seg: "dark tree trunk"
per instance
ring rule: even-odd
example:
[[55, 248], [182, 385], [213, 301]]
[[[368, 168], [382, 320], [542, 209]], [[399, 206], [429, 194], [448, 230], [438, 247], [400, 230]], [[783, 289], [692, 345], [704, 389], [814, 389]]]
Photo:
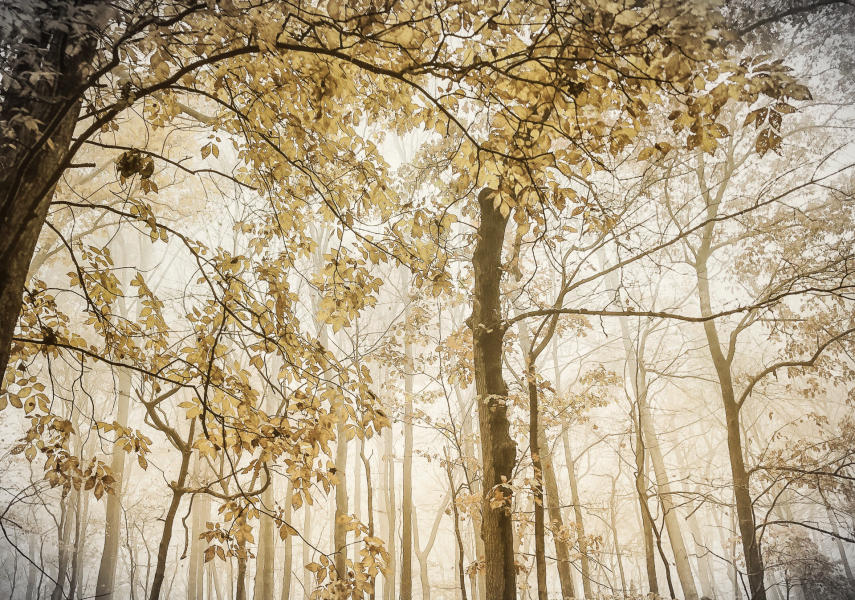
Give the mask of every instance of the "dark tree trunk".
[[[57, 182], [68, 158], [68, 151], [81, 106], [79, 94], [96, 51], [95, 35], [74, 36], [56, 31], [43, 31], [41, 40], [21, 39], [22, 55], [29, 49], [42, 48], [42, 61], [35, 65], [32, 58], [22, 58], [4, 78], [5, 98], [0, 111], [0, 123], [12, 123], [12, 133], [0, 140], [0, 274], [0, 374], [4, 373], [10, 357], [13, 334], [22, 303], [22, 296], [30, 263]], [[48, 3], [51, 8], [45, 19], [63, 20], [66, 16], [60, 7], [64, 4], [84, 15], [88, 7], [103, 15], [108, 12], [102, 2]], [[28, 72], [51, 73], [56, 77], [44, 77], [34, 86], [12, 84], [27, 78]], [[26, 126], [33, 121], [11, 117], [21, 115], [35, 119], [40, 126], [34, 132]], [[97, 29], [98, 23], [92, 22], [93, 29]]]
[[485, 188], [478, 196], [481, 218], [473, 259], [475, 285], [473, 307], [470, 325], [473, 331], [474, 365], [479, 421], [482, 443], [484, 487], [482, 505], [483, 518], [481, 532], [485, 547], [487, 600], [515, 600], [516, 586], [512, 515], [512, 491], [509, 485], [516, 455], [516, 447], [509, 433], [507, 388], [502, 375], [502, 344], [504, 335], [500, 301], [501, 255], [507, 219], [494, 204], [495, 191]]

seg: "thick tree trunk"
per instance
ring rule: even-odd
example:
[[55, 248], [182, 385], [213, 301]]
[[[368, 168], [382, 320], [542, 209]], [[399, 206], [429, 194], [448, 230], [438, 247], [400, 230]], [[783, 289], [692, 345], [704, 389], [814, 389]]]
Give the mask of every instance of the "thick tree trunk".
[[275, 552], [274, 537], [275, 525], [272, 517], [268, 513], [274, 510], [273, 485], [268, 485], [266, 489], [262, 492], [261, 501], [263, 509], [259, 519], [259, 528], [258, 551], [256, 559], [256, 565], [255, 582], [253, 596], [254, 600], [274, 600], [274, 584]]
[[404, 351], [404, 382], [405, 386], [404, 413], [404, 448], [402, 482], [402, 503], [401, 580], [399, 596], [401, 600], [412, 600], [412, 527], [413, 512], [412, 495], [412, 465], [413, 443], [413, 373], [412, 347], [408, 338], [409, 334], [405, 332]]
[[470, 324], [473, 332], [474, 354], [474, 367], [483, 459], [483, 490], [481, 535], [484, 541], [486, 566], [487, 600], [512, 600], [516, 598], [516, 581], [511, 510], [513, 493], [509, 485], [516, 456], [516, 446], [509, 433], [507, 388], [502, 375], [502, 344], [504, 336], [500, 299], [501, 257], [507, 219], [494, 204], [494, 192], [486, 187], [478, 196], [481, 218], [473, 258], [475, 286], [473, 308]]
[[540, 427], [538, 440], [542, 455], [542, 461], [548, 513], [553, 529], [553, 541], [556, 549], [557, 567], [563, 600], [575, 599], [575, 594], [572, 577], [569, 547], [566, 540], [556, 533], [562, 531], [564, 526], [561, 510], [561, 502], [551, 454], [543, 427]]
[[[73, 39], [56, 27], [53, 34], [44, 36], [44, 41], [25, 39], [20, 46], [33, 52], [3, 77], [25, 77], [28, 71], [54, 75], [41, 77], [38, 84], [17, 86], [5, 80], [3, 105], [0, 109], [0, 122], [13, 125], [13, 130], [0, 146], [0, 235], [0, 375], [4, 374], [10, 356], [13, 333], [22, 303], [22, 296], [30, 263], [57, 182], [67, 161], [69, 147], [82, 103], [77, 95], [85, 81], [96, 51], [96, 34], [110, 12], [104, 1], [75, 3], [74, 10], [83, 16], [90, 9], [97, 16], [91, 24], [92, 28], [82, 40], [79, 36]], [[44, 18], [61, 20], [69, 17], [63, 10], [72, 8], [71, 4], [49, 3]], [[41, 48], [41, 62], [34, 65], [35, 47]], [[35, 132], [27, 127], [34, 122], [39, 126]], [[22, 115], [33, 119], [20, 119]]]
[[[113, 594], [116, 568], [121, 528], [121, 503], [126, 454], [123, 448], [118, 445], [114, 445], [111, 461], [111, 470], [116, 481], [116, 493], [108, 495], [107, 499], [104, 542], [96, 584], [96, 597], [100, 600], [111, 600]], [[122, 427], [127, 427], [130, 402], [131, 382], [131, 376], [129, 371], [121, 368], [118, 373], [117, 408], [117, 421]]]

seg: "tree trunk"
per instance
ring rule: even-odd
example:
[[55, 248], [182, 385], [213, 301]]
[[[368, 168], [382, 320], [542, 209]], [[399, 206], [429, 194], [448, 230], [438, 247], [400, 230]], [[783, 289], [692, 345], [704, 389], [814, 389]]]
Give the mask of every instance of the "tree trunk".
[[413, 366], [412, 347], [408, 337], [410, 333], [404, 332], [404, 380], [405, 388], [404, 427], [404, 440], [402, 505], [401, 580], [399, 596], [401, 600], [412, 600], [412, 520], [413, 516], [412, 493], [413, 418]]
[[457, 544], [457, 566], [459, 581], [461, 600], [467, 600], [465, 581], [464, 558], [464, 547], [459, 525], [459, 517], [456, 499], [457, 499], [457, 489], [454, 483], [451, 466], [447, 451], [445, 452], [445, 465], [449, 486], [452, 514], [454, 521], [454, 527], [455, 537]]
[[569, 548], [567, 542], [559, 534], [564, 528], [563, 518], [561, 512], [561, 502], [551, 454], [543, 427], [540, 427], [539, 436], [539, 447], [542, 453], [542, 462], [548, 512], [553, 529], [553, 541], [556, 549], [557, 567], [563, 600], [575, 599], [575, 593], [573, 583]]
[[571, 490], [571, 500], [573, 505], [578, 543], [579, 548], [584, 597], [590, 600], [594, 597], [592, 591], [591, 585], [590, 564], [587, 549], [587, 543], [585, 539], [585, 531], [578, 489], [578, 483], [575, 471], [575, 464], [571, 453], [569, 441], [568, 429], [566, 427], [562, 432], [562, 440], [564, 451], [566, 464]]
[[384, 434], [384, 456], [385, 468], [384, 473], [385, 477], [388, 547], [390, 562], [387, 571], [384, 575], [384, 600], [395, 600], [395, 587], [397, 562], [396, 539], [396, 500], [393, 434], [391, 426]]
[[[417, 517], [418, 511], [413, 511], [413, 524], [414, 542], [419, 565], [420, 582], [422, 591], [422, 600], [430, 600], [431, 592], [431, 587], [429, 577], [429, 555], [435, 543], [438, 531], [442, 518], [451, 497], [451, 493], [449, 493], [438, 506], [428, 539], [425, 544], [424, 548], [420, 548], [418, 522]], [[462, 539], [459, 546], [462, 547]]]
[[672, 549], [677, 571], [684, 597], [688, 600], [698, 600], [698, 595], [678, 517], [671, 496], [670, 483], [659, 444], [651, 411], [648, 402], [648, 389], [645, 366], [643, 362], [644, 342], [644, 333], [638, 332], [640, 339], [634, 345], [626, 318], [620, 317], [620, 324], [626, 357], [626, 369], [638, 407], [639, 427], [643, 436], [638, 439], [649, 453], [656, 479], [657, 491], [663, 510], [665, 524]]
[[[11, 352], [12, 337], [22, 303], [22, 297], [30, 262], [57, 182], [69, 158], [69, 147], [82, 103], [77, 95], [85, 81], [96, 51], [97, 37], [110, 12], [106, 2], [81, 2], [73, 7], [82, 14], [91, 9], [96, 17], [91, 29], [82, 39], [79, 35], [73, 39], [56, 28], [52, 34], [44, 36], [44, 40], [22, 39], [22, 53], [28, 50], [41, 54], [40, 64], [32, 64], [31, 58], [22, 58], [13, 72], [4, 74], [4, 79], [16, 76], [23, 77], [26, 71], [39, 71], [53, 76], [42, 77], [35, 86], [13, 86], [10, 81], [4, 81], [4, 99], [0, 112], [0, 122], [11, 124], [13, 130], [4, 140], [0, 154], [0, 231], [4, 232], [0, 240], [0, 377], [5, 372]], [[59, 13], [63, 3], [48, 3], [44, 17], [62, 20], [69, 15]], [[39, 126], [35, 132], [27, 128], [34, 122]], [[21, 119], [22, 114], [34, 120]]]
[[[291, 592], [293, 553], [293, 538], [290, 534], [285, 536], [284, 543], [283, 561], [282, 568], [283, 576], [280, 600], [289, 600]], [[291, 499], [293, 495], [293, 483], [289, 478], [286, 490], [285, 499], [283, 507], [283, 519], [290, 525], [292, 510]], [[308, 535], [309, 531], [305, 531], [303, 535]]]
[[[190, 548], [190, 560], [188, 576], [188, 600], [204, 600], [204, 571], [203, 552], [205, 545], [200, 536], [205, 530], [205, 523], [210, 519], [210, 496], [203, 494], [196, 496], [193, 500]], [[197, 458], [196, 479], [200, 477], [199, 461]]]
[[273, 484], [271, 484], [262, 492], [261, 499], [263, 510], [260, 515], [259, 526], [258, 553], [256, 559], [256, 565], [255, 582], [253, 596], [254, 600], [272, 600], [274, 596], [274, 574], [275, 552], [274, 537], [275, 525], [272, 518], [268, 513], [274, 510]]
[[183, 452], [176, 485], [172, 489], [172, 499], [167, 511], [156, 560], [156, 566], [149, 596], [149, 600], [158, 600], [162, 589], [166, 565], [175, 517], [184, 494], [182, 490], [187, 477], [192, 450], [189, 446], [194, 437], [195, 431], [196, 419], [192, 419], [190, 426], [190, 432], [188, 438], [187, 447]]
[[478, 196], [481, 218], [473, 257], [474, 277], [475, 282], [473, 308], [470, 324], [473, 332], [474, 368], [483, 459], [483, 490], [481, 535], [485, 546], [487, 600], [512, 600], [516, 598], [516, 583], [511, 509], [513, 492], [509, 485], [516, 456], [516, 446], [509, 433], [507, 388], [502, 375], [502, 346], [504, 335], [500, 301], [501, 255], [507, 219], [494, 204], [495, 193], [487, 187]]
[[[744, 462], [739, 413], [740, 409], [735, 397], [730, 360], [722, 351], [715, 322], [709, 319], [703, 325], [711, 357], [715, 368], [725, 412], [728, 452], [733, 482], [738, 525], [741, 537], [751, 596], [751, 600], [766, 600], [764, 577], [764, 567], [760, 547], [755, 528], [755, 519], [750, 491], [749, 475]], [[706, 317], [712, 314], [706, 260], [709, 254], [706, 244], [699, 252], [696, 265], [701, 314]], [[705, 242], [711, 238], [711, 232], [705, 236]]]
[[635, 486], [640, 508], [642, 527], [642, 533], [644, 541], [646, 574], [648, 582], [648, 592], [658, 595], [658, 582], [656, 572], [653, 533], [653, 525], [648, 503], [646, 479], [646, 455], [641, 430], [636, 421], [635, 425], [636, 433], [636, 449], [635, 453], [636, 463], [636, 469]]
[[[364, 447], [365, 441], [363, 437], [360, 441], [360, 458], [364, 467], [366, 484], [366, 497], [368, 516], [368, 536], [372, 538], [375, 534], [373, 497], [373, 488], [370, 463], [364, 452]], [[371, 587], [369, 591], [369, 600], [374, 600], [376, 594], [375, 589], [375, 580], [371, 579]]]
[[[121, 502], [126, 453], [124, 449], [117, 444], [113, 448], [113, 453], [111, 459], [111, 470], [116, 481], [115, 485], [116, 493], [107, 495], [104, 543], [96, 583], [96, 597], [100, 600], [111, 600], [113, 595], [115, 575], [121, 528]], [[130, 403], [131, 381], [131, 373], [125, 369], [120, 369], [118, 373], [117, 421], [119, 425], [126, 427], [128, 423], [128, 416]]]
[[[471, 406], [467, 406], [466, 402], [460, 392], [459, 387], [455, 386], [455, 393], [462, 416], [463, 450], [465, 454], [464, 461], [464, 472], [466, 476], [470, 494], [481, 495], [480, 477], [474, 477], [470, 474], [470, 470], [466, 465], [466, 461], [482, 464], [480, 457], [480, 444], [476, 443], [473, 430]], [[481, 536], [481, 519], [480, 510], [471, 515], [472, 531], [475, 549], [475, 560], [484, 560], [485, 554], [483, 538]], [[480, 600], [486, 600], [486, 590], [484, 569], [478, 569], [475, 578], [477, 585], [473, 585], [473, 598], [477, 597]]]

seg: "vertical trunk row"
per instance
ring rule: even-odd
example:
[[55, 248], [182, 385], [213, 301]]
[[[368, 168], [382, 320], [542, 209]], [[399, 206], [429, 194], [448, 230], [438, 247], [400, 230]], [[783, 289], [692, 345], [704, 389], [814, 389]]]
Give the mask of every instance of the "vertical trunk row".
[[516, 448], [509, 432], [507, 388], [502, 375], [502, 345], [504, 334], [500, 302], [501, 254], [507, 220], [494, 203], [495, 192], [486, 187], [478, 196], [481, 217], [473, 259], [475, 285], [474, 289], [473, 310], [470, 323], [473, 333], [474, 367], [483, 458], [483, 490], [481, 535], [485, 545], [487, 600], [515, 600], [516, 586], [512, 520], [511, 516], [512, 492], [509, 484], [516, 455]]

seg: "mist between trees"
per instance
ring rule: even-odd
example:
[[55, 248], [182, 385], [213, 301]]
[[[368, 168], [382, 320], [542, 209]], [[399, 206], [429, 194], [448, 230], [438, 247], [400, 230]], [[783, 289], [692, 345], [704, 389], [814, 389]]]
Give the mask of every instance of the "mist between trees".
[[851, 560], [855, 542], [855, 318], [855, 239], [852, 64], [855, 16], [849, 2], [520, 1], [396, 0], [270, 2], [259, 0], [4, 0], [0, 6], [0, 404], [0, 596], [18, 599], [517, 599], [841, 600], [855, 597]]

